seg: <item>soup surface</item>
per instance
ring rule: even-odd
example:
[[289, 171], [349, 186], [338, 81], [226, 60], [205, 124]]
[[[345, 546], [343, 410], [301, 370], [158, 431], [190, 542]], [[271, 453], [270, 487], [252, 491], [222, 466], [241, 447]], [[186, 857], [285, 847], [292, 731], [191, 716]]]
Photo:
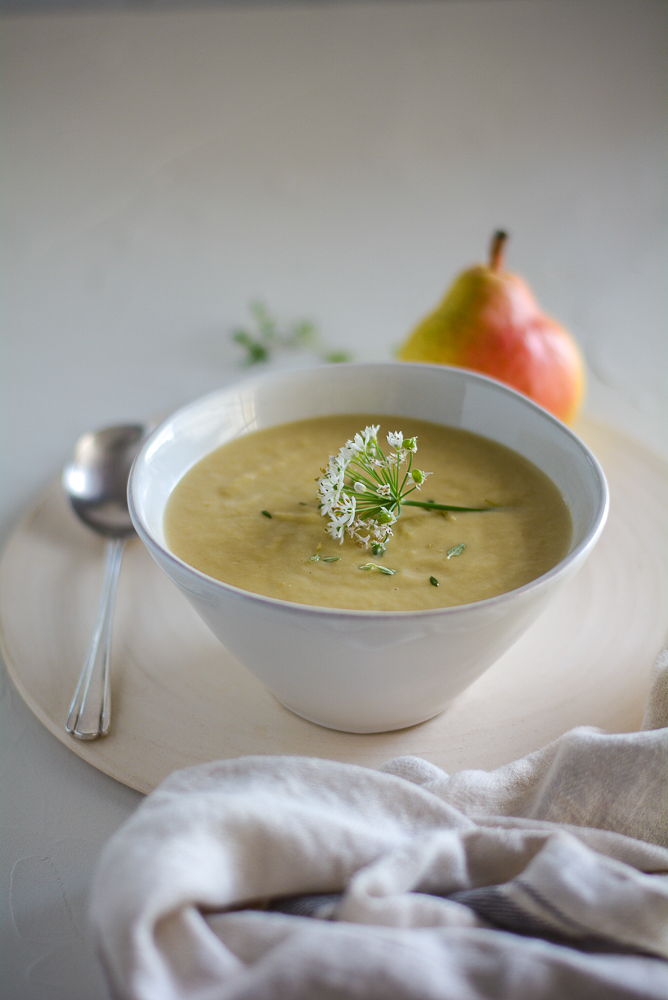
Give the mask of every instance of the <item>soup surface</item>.
[[[237, 438], [209, 454], [184, 475], [167, 502], [164, 523], [167, 545], [178, 557], [210, 576], [249, 591], [293, 602], [335, 608], [400, 611], [436, 608], [474, 602], [517, 588], [547, 571], [567, 553], [571, 537], [571, 519], [565, 503], [554, 484], [541, 471], [513, 451], [469, 432], [416, 420], [364, 414], [321, 418], [278, 426]], [[320, 514], [316, 488], [323, 469], [346, 441], [370, 424], [380, 424], [378, 439], [383, 447], [389, 431], [402, 431], [405, 437], [418, 436], [414, 466], [431, 473], [423, 487], [409, 498], [460, 506], [495, 507], [481, 512], [444, 512], [404, 506], [382, 557], [375, 556], [347, 537], [341, 545], [327, 534], [327, 519]], [[360, 569], [370, 562], [392, 570]]]

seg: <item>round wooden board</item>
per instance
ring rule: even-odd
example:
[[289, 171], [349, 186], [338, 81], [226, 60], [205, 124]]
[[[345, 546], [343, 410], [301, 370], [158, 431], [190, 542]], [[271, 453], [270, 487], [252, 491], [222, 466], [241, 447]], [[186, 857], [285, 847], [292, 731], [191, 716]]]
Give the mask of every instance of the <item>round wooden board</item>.
[[305, 721], [283, 708], [217, 641], [137, 540], [128, 545], [123, 563], [116, 608], [113, 657], [113, 718], [110, 736], [93, 742], [79, 742], [63, 730], [68, 706], [89, 642], [101, 586], [103, 542], [78, 523], [55, 481], [11, 535], [0, 565], [0, 636], [7, 667], [20, 694], [40, 721], [74, 752], [95, 767], [139, 791], [148, 792], [173, 770], [213, 759], [252, 754], [298, 754], [340, 760], [375, 767], [398, 755], [422, 756], [450, 772], [466, 768], [491, 769], [536, 749], [577, 725], [593, 725], [610, 732], [632, 731], [640, 726], [652, 665], [668, 626], [668, 467], [662, 459], [608, 428], [583, 420], [577, 429], [602, 463], [612, 491], [610, 516], [600, 542], [582, 570], [524, 637], [441, 715], [416, 727], [384, 734], [360, 735], [331, 731]]

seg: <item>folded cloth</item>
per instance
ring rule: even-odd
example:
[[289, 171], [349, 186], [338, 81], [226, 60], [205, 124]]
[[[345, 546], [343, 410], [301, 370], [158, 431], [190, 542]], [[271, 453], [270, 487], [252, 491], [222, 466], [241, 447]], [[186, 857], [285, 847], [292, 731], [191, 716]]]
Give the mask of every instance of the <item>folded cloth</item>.
[[150, 794], [104, 849], [92, 886], [91, 915], [99, 950], [115, 997], [131, 1000], [486, 1000], [668, 997], [668, 652], [658, 658], [642, 731], [611, 736], [593, 728], [576, 728], [537, 752], [491, 772], [468, 770], [451, 775], [418, 757], [396, 758], [379, 771], [337, 762], [302, 757], [260, 756], [220, 761], [176, 772]]

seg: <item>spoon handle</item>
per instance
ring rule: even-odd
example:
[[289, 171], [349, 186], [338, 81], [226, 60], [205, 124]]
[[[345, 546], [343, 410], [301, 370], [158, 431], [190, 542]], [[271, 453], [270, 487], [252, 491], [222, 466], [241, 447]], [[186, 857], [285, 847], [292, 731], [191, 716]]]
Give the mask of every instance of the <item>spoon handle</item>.
[[97, 618], [88, 654], [82, 670], [70, 708], [65, 728], [67, 732], [82, 740], [92, 740], [109, 733], [111, 710], [110, 675], [110, 657], [112, 628], [116, 588], [125, 541], [121, 538], [107, 541], [103, 586]]

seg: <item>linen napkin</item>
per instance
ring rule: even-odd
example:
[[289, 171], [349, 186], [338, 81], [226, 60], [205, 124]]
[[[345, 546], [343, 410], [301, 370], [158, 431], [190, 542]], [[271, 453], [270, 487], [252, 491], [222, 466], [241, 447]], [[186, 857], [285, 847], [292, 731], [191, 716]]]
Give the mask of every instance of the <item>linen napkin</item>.
[[612, 735], [587, 727], [576, 728], [535, 753], [491, 772], [468, 770], [451, 775], [418, 757], [400, 757], [378, 770], [307, 757], [261, 756], [219, 761], [176, 772], [150, 794], [104, 849], [92, 884], [91, 915], [99, 951], [115, 997], [130, 1000], [488, 1000], [668, 997], [668, 650], [658, 658], [641, 732]]

